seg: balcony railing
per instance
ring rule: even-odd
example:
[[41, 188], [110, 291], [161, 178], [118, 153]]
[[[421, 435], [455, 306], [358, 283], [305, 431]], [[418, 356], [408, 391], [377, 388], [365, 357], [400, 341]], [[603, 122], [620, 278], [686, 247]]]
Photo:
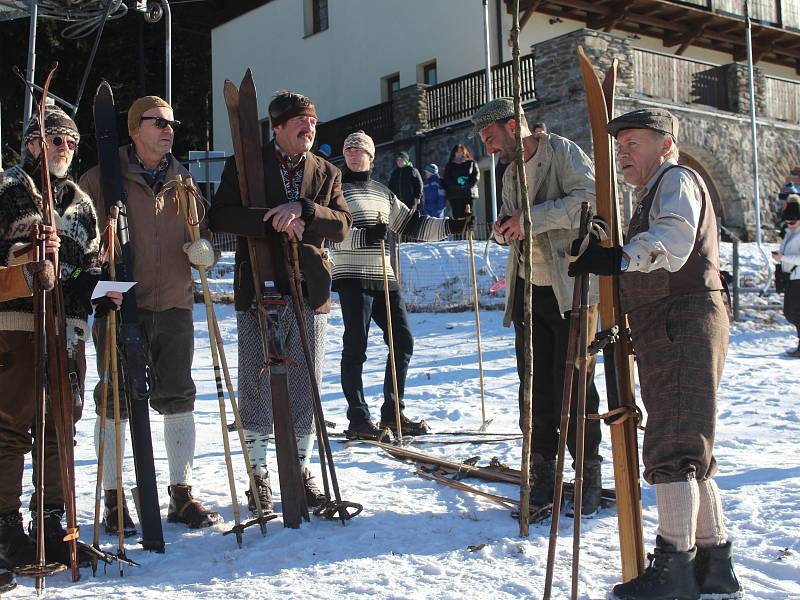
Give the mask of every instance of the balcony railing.
[[765, 117], [788, 121], [796, 123], [800, 121], [800, 83], [794, 81], [767, 76], [766, 81], [765, 99], [766, 97]]
[[635, 91], [656, 99], [662, 99], [677, 103], [706, 105], [723, 110], [729, 110], [726, 76], [723, 68], [712, 64], [639, 49], [633, 49]]
[[342, 148], [345, 138], [351, 133], [358, 130], [362, 130], [372, 137], [376, 145], [392, 140], [394, 133], [394, 126], [392, 106], [392, 102], [385, 102], [335, 119], [318, 124], [316, 138], [320, 144], [329, 144], [333, 151], [333, 156], [338, 156], [342, 154]]
[[[485, 70], [479, 70], [432, 86], [426, 90], [428, 110], [428, 123], [430, 127], [435, 128], [448, 123], [465, 119], [486, 102]], [[492, 67], [492, 85], [493, 97], [511, 96], [513, 92], [513, 83], [512, 62], [508, 61]], [[522, 102], [534, 100], [534, 56], [530, 54], [521, 58]]]

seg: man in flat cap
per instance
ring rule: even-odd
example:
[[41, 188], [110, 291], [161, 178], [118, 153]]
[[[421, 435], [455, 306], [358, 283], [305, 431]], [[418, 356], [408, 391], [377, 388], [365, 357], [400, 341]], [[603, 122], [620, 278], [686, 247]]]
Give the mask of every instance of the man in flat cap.
[[[620, 274], [622, 308], [628, 315], [638, 368], [642, 399], [648, 415], [643, 447], [644, 479], [655, 486], [659, 521], [654, 559], [642, 576], [614, 588], [615, 597], [624, 600], [680, 598], [741, 598], [741, 588], [732, 569], [730, 541], [725, 527], [719, 489], [712, 478], [717, 468], [713, 453], [717, 392], [727, 352], [729, 328], [725, 291], [719, 270], [718, 235], [715, 214], [705, 183], [697, 172], [678, 164], [678, 121], [668, 110], [642, 109], [617, 117], [608, 124], [608, 132], [618, 139], [617, 158], [626, 182], [636, 187], [637, 201], [624, 247], [601, 248], [595, 238], [570, 268], [570, 276], [588, 272], [603, 275]], [[579, 243], [576, 239], [572, 254], [578, 254]]]
[[[504, 326], [514, 323], [516, 356], [519, 379], [519, 401], [521, 407], [525, 369], [524, 334], [524, 304], [523, 201], [531, 206], [533, 259], [532, 269], [534, 382], [531, 467], [533, 478], [530, 506], [540, 508], [552, 503], [559, 432], [573, 284], [567, 273], [570, 243], [579, 232], [581, 205], [585, 200], [595, 205], [595, 181], [592, 161], [574, 142], [551, 133], [532, 134], [523, 114], [519, 125], [514, 117], [514, 104], [512, 98], [498, 98], [487, 103], [472, 116], [475, 131], [485, 144], [486, 152], [509, 164], [503, 176], [502, 207], [493, 231], [496, 242], [511, 245], [506, 270], [506, 299]], [[599, 509], [601, 491], [600, 422], [591, 420], [586, 423], [582, 514], [591, 515]], [[513, 164], [517, 126], [521, 133], [529, 198], [523, 200], [517, 187], [516, 169]], [[594, 356], [590, 360], [587, 387], [587, 413], [597, 413], [599, 396], [593, 380], [595, 361]], [[592, 278], [590, 289], [589, 327], [593, 332], [597, 326], [599, 294], [596, 278]], [[575, 457], [575, 402], [567, 436], [570, 454]], [[578, 375], [573, 379], [577, 391]]]
[[[193, 412], [196, 392], [191, 373], [194, 346], [192, 265], [211, 267], [216, 260], [206, 223], [201, 224], [202, 239], [191, 242], [184, 217], [170, 200], [159, 194], [167, 183], [181, 176], [186, 179], [191, 175], [171, 153], [175, 132], [179, 125], [168, 102], [157, 96], [146, 96], [136, 100], [128, 110], [127, 121], [132, 144], [118, 149], [130, 236], [134, 257], [133, 277], [142, 339], [151, 377], [150, 406], [163, 416], [163, 433], [169, 469], [169, 521], [183, 523], [192, 528], [208, 527], [222, 520], [219, 514], [206, 509], [192, 494], [191, 479], [196, 436]], [[117, 534], [116, 448], [114, 427], [105, 427], [103, 478], [105, 509], [103, 522], [106, 533]], [[99, 166], [95, 166], [83, 175], [80, 182], [95, 201], [101, 228], [105, 226], [107, 213]], [[111, 415], [111, 390], [101, 399], [102, 359], [105, 342], [106, 318], [95, 319], [93, 330], [100, 380], [95, 389], [95, 408], [99, 415], [101, 402], [106, 402]], [[136, 531], [125, 505], [124, 512], [123, 524], [125, 536], [135, 535]], [[121, 402], [123, 442], [127, 415], [126, 402]], [[95, 445], [99, 448], [99, 418], [95, 430]]]
[[[274, 137], [263, 144], [262, 153], [267, 197], [255, 200], [259, 205], [243, 208], [234, 156], [228, 159], [210, 211], [210, 227], [216, 231], [238, 235], [235, 265], [234, 296], [238, 330], [238, 385], [240, 406], [246, 442], [262, 509], [271, 512], [273, 504], [267, 461], [267, 447], [274, 425], [271, 388], [260, 337], [258, 314], [261, 299], [253, 280], [248, 244], [252, 244], [259, 262], [259, 278], [263, 281], [272, 281], [286, 304], [277, 323], [278, 335], [284, 336], [290, 401], [300, 463], [308, 506], [319, 507], [325, 500], [309, 468], [313, 444], [313, 395], [297, 322], [291, 306], [292, 299], [281, 235], [299, 243], [301, 276], [303, 281], [301, 307], [317, 382], [321, 384], [327, 316], [331, 306], [330, 292], [331, 278], [330, 265], [324, 245], [328, 242], [341, 242], [350, 231], [351, 218], [343, 193], [339, 169], [311, 151], [316, 133], [317, 116], [314, 104], [306, 95], [290, 91], [280, 91], [274, 95], [267, 109]], [[255, 499], [248, 493], [250, 511], [256, 511]]]

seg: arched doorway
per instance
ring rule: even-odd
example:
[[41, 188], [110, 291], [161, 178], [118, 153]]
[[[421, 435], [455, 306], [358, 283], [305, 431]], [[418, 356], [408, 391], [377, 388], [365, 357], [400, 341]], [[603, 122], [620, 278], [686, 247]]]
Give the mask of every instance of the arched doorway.
[[725, 212], [723, 203], [722, 203], [718, 188], [713, 178], [700, 162], [692, 156], [681, 150], [679, 160], [679, 164], [684, 165], [696, 171], [703, 179], [706, 184], [717, 217], [724, 226], [725, 223]]

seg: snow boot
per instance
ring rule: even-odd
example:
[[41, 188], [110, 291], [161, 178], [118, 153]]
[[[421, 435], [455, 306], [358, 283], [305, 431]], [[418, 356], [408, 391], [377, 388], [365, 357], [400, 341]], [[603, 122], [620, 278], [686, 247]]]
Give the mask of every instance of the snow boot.
[[743, 589], [734, 572], [732, 561], [732, 545], [730, 541], [725, 544], [714, 547], [698, 547], [695, 563], [695, 574], [700, 588], [701, 600], [739, 600], [745, 597]]
[[352, 440], [357, 439], [383, 441], [384, 439], [389, 440], [391, 436], [391, 431], [385, 427], [378, 427], [369, 419], [355, 421], [350, 421], [348, 429], [344, 431], [346, 438]]
[[168, 487], [168, 493], [170, 497], [170, 502], [168, 512], [168, 522], [175, 523], [184, 523], [190, 528], [195, 529], [209, 527], [223, 522], [221, 515], [216, 512], [206, 509], [197, 499], [193, 498], [190, 485], [174, 484]]
[[11, 570], [18, 566], [32, 564], [36, 562], [36, 543], [24, 532], [22, 515], [17, 511], [0, 514], [0, 568]]
[[[581, 513], [583, 517], [590, 517], [596, 514], [600, 508], [602, 496], [602, 487], [601, 464], [600, 460], [587, 460], [584, 464], [582, 491], [582, 509]], [[566, 512], [567, 516], [574, 517], [574, 500], [570, 502]]]
[[8, 592], [16, 588], [17, 585], [14, 577], [13, 573], [9, 572], [0, 573], [0, 594]]
[[[117, 490], [104, 490], [104, 507], [103, 524], [105, 532], [109, 535], [116, 536], [118, 532], [118, 521]], [[137, 530], [131, 518], [124, 495], [123, 496], [123, 534], [125, 538], [131, 537], [137, 535]]]
[[[254, 473], [254, 477], [255, 485], [263, 515], [273, 514], [274, 510], [271, 486], [268, 473], [261, 475]], [[257, 516], [257, 507], [251, 490], [249, 489], [245, 492], [248, 500], [248, 508], [252, 516]]]
[[329, 498], [321, 491], [317, 485], [313, 475], [309, 469], [304, 469], [302, 475], [308, 508], [316, 508], [325, 504]]
[[[69, 567], [70, 563], [69, 544], [63, 540], [67, 533], [62, 524], [65, 511], [64, 506], [52, 505], [44, 505], [44, 524], [45, 554], [46, 562], [57, 562]], [[36, 511], [32, 511], [29, 526], [29, 534], [35, 549], [36, 540], [38, 535], [38, 515]], [[77, 561], [80, 568], [90, 566], [92, 562], [92, 556], [78, 548], [77, 553]]]
[[531, 458], [531, 485], [530, 502], [531, 510], [538, 509], [552, 504], [554, 495], [555, 479], [556, 461], [544, 459], [540, 454], [533, 454]]
[[696, 547], [684, 552], [680, 552], [658, 535], [654, 552], [648, 555], [650, 563], [644, 572], [637, 577], [625, 583], [614, 586], [613, 591], [613, 598], [620, 600], [700, 600], [700, 592], [695, 576], [695, 559], [697, 552]]
[[[401, 413], [400, 421], [403, 435], [414, 436], [424, 435], [430, 433], [430, 427], [424, 419], [416, 422], [407, 417], [405, 414]], [[389, 418], [382, 417], [379, 427], [382, 429], [387, 428], [395, 435], [397, 435], [396, 419], [392, 416]]]

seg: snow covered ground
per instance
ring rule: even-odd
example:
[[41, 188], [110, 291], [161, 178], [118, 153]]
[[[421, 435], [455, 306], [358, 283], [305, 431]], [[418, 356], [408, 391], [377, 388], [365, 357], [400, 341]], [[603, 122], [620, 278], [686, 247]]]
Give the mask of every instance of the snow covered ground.
[[[63, 574], [48, 579], [48, 598], [436, 598], [540, 598], [544, 577], [549, 522], [532, 527], [528, 540], [518, 537], [518, 525], [505, 509], [486, 501], [417, 477], [413, 465], [398, 462], [374, 448], [333, 446], [343, 498], [363, 503], [365, 511], [346, 525], [315, 519], [298, 530], [284, 529], [279, 520], [271, 522], [266, 539], [254, 528], [247, 529], [241, 551], [231, 536], [221, 536], [232, 520], [203, 306], [195, 305], [196, 339], [194, 375], [198, 388], [196, 415], [198, 430], [194, 480], [197, 497], [226, 516], [226, 526], [195, 532], [165, 522], [166, 554], [147, 554], [130, 542], [127, 554], [142, 564], [119, 578], [115, 566], [93, 578], [89, 569], [75, 585]], [[733, 327], [724, 383], [720, 391], [717, 450], [727, 521], [736, 545], [737, 572], [752, 599], [800, 599], [800, 415], [799, 362], [781, 355], [793, 342], [793, 329], [779, 316], [767, 318], [764, 310], [748, 312], [748, 320]], [[410, 320], [417, 341], [405, 393], [408, 415], [426, 418], [435, 431], [478, 430], [481, 420], [473, 313], [413, 313]], [[502, 327], [502, 311], [484, 311], [481, 316], [487, 405], [494, 433], [517, 431], [517, 384], [511, 331]], [[614, 509], [607, 509], [583, 523], [581, 598], [603, 598], [619, 578], [618, 539]], [[91, 540], [95, 466], [92, 436], [95, 415], [88, 407], [78, 429], [76, 456], [79, 518], [84, 540]], [[342, 325], [339, 309], [335, 306], [329, 324], [323, 396], [326, 417], [341, 431], [347, 423], [338, 376]], [[496, 456], [509, 465], [518, 466], [521, 443], [519, 439], [479, 445], [418, 446], [419, 450], [459, 460], [479, 455], [483, 464]], [[364, 374], [365, 388], [373, 411], [378, 412], [385, 356], [380, 337], [373, 330]], [[572, 520], [563, 517], [554, 598], [568, 598]], [[236, 327], [232, 305], [216, 306], [232, 374], [236, 378]], [[167, 470], [160, 416], [151, 414], [163, 516], [167, 508]], [[656, 522], [654, 490], [643, 483], [645, 537], [648, 547], [653, 544]], [[235, 454], [239, 499], [244, 499], [245, 476], [240, 451]], [[612, 486], [609, 442], [603, 441], [605, 486]], [[32, 581], [23, 579], [9, 598], [33, 596]], [[475, 484], [505, 496], [518, 496], [512, 485]], [[129, 446], [126, 459], [126, 482], [134, 481]], [[463, 258], [463, 253], [447, 251], [444, 263]], [[758, 264], [751, 248], [746, 248], [750, 269]], [[491, 259], [500, 277], [504, 260]], [[602, 368], [598, 367], [598, 386], [604, 396]], [[433, 251], [421, 245], [412, 245], [414, 253]], [[112, 550], [115, 540], [102, 536], [105, 546]], [[88, 387], [97, 381], [90, 365]], [[217, 286], [230, 285], [223, 276]]]

